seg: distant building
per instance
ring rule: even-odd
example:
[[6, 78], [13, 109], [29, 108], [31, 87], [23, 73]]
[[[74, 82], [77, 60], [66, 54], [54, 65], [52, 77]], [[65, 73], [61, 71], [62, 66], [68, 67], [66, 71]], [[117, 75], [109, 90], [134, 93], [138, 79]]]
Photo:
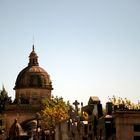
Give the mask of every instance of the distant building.
[[53, 90], [52, 85], [49, 74], [42, 68], [39, 65], [38, 61], [38, 57], [34, 49], [34, 45], [33, 44], [32, 51], [29, 56], [29, 61], [28, 66], [23, 69], [18, 75], [16, 80], [14, 89], [15, 91], [15, 98], [14, 103], [7, 105], [6, 105], [4, 110], [0, 115], [0, 128], [1, 128], [6, 132], [4, 132], [7, 137], [9, 136], [9, 131], [15, 119], [17, 119], [20, 124], [24, 124], [24, 122], [27, 122], [36, 118], [36, 112], [41, 110], [41, 105], [42, 105], [41, 101], [45, 98], [50, 98], [51, 96], [51, 91]]
[[117, 106], [113, 106], [111, 102], [107, 102], [106, 105], [106, 110], [107, 111], [103, 112], [102, 105], [100, 102], [99, 98], [95, 96], [89, 97], [89, 101], [87, 106], [82, 107], [82, 111], [84, 111], [88, 113], [88, 121], [85, 121], [81, 119], [76, 119], [77, 117], [76, 115], [74, 119], [71, 119], [62, 122], [56, 126], [56, 140], [140, 140], [140, 110], [133, 110], [127, 109], [122, 105]]
[[[99, 100], [97, 103], [95, 97], [91, 97], [89, 101], [91, 103], [92, 100], [93, 108], [89, 103], [88, 106], [84, 107], [85, 111], [89, 114], [88, 129], [87, 135], [88, 134], [87, 140], [140, 140], [140, 110], [134, 110], [125, 108], [124, 105], [121, 104], [117, 106], [113, 106], [111, 102], [107, 102], [106, 105], [106, 111], [104, 112], [102, 111], [102, 107]], [[91, 133], [91, 129], [89, 128], [92, 128], [92, 138], [90, 137]]]
[[104, 116], [103, 117], [98, 119], [97, 124], [97, 137], [101, 139], [102, 140], [140, 140], [140, 110], [130, 110], [124, 109], [120, 107], [114, 110], [114, 108], [112, 111], [110, 110], [111, 108], [107, 105], [110, 109], [109, 109], [108, 109], [110, 113], [108, 113]]

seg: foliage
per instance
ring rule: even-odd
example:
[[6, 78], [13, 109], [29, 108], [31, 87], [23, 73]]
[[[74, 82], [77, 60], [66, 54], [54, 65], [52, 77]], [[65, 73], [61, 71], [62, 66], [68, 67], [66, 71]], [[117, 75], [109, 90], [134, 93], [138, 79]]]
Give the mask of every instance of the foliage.
[[137, 102], [139, 103], [135, 103], [131, 102], [132, 101], [127, 98], [116, 97], [114, 94], [112, 98], [109, 97], [109, 101], [112, 102], [113, 106], [125, 105], [124, 106], [124, 108], [131, 110], [133, 109], [134, 110], [139, 110], [140, 108], [140, 101]]
[[40, 118], [41, 116], [41, 120], [42, 120], [44, 125], [48, 127], [54, 127], [55, 125], [61, 121], [68, 119], [68, 111], [70, 106], [69, 101], [67, 104], [64, 100], [63, 102], [63, 98], [59, 97], [55, 96], [57, 97], [53, 97], [50, 99], [46, 98], [43, 102], [44, 106], [44, 109], [40, 111], [42, 112], [39, 113]]
[[11, 97], [8, 97], [8, 94], [5, 89], [4, 86], [3, 87], [2, 91], [0, 91], [0, 111], [4, 110], [5, 109], [5, 105], [11, 103], [12, 101], [11, 102]]

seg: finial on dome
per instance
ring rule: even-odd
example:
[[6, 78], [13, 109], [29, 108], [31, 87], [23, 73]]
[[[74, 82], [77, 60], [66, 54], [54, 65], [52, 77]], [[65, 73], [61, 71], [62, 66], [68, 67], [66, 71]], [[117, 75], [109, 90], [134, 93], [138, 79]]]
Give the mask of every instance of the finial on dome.
[[33, 43], [32, 49], [33, 53], [35, 49], [34, 46], [34, 45]]
[[38, 62], [38, 57], [36, 53], [35, 52], [34, 43], [32, 46], [32, 51], [29, 56], [29, 61], [28, 65], [31, 66], [38, 66], [39, 65]]
[[34, 33], [33, 36], [33, 40], [32, 51], [34, 51]]
[[5, 90], [4, 84], [2, 84], [2, 90]]

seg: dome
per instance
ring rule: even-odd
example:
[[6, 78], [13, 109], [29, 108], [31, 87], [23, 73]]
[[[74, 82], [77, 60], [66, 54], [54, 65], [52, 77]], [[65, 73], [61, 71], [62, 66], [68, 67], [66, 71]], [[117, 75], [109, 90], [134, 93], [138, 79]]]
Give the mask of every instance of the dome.
[[51, 85], [51, 81], [49, 76], [47, 72], [42, 68], [38, 66], [29, 66], [25, 68], [18, 74], [16, 81], [15, 88], [15, 89], [22, 88], [52, 88]]
[[21, 71], [18, 75], [16, 80], [15, 87], [14, 89], [29, 88], [43, 88], [52, 90], [52, 87], [50, 77], [49, 75], [43, 68], [39, 67], [38, 61], [38, 57], [34, 50], [34, 46], [33, 45], [33, 49], [29, 56], [29, 61], [28, 66]]

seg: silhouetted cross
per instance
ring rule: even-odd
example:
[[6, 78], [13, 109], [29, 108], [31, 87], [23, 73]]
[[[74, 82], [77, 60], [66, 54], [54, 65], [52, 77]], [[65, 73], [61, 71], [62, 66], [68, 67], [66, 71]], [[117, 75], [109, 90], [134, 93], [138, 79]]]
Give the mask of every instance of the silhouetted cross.
[[75, 102], [72, 104], [75, 105], [75, 111], [78, 116], [78, 107], [79, 103], [76, 99]]

